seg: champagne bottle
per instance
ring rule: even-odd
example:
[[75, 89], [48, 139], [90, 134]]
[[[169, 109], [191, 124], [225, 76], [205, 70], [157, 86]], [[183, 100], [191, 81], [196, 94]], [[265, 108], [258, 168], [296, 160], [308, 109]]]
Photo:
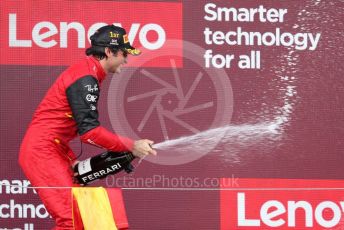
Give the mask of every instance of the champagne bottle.
[[75, 179], [79, 184], [85, 185], [96, 180], [104, 178], [111, 174], [115, 174], [123, 170], [129, 173], [133, 171], [133, 167], [131, 163], [136, 157], [130, 152], [116, 152], [108, 151], [77, 163], [74, 167]]

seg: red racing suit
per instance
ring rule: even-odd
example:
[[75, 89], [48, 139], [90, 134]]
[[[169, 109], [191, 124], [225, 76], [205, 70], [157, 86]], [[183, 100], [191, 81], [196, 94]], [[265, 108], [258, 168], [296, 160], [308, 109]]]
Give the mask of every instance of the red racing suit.
[[78, 186], [73, 183], [71, 166], [75, 159], [75, 155], [70, 148], [68, 143], [79, 134], [81, 141], [92, 144], [105, 149], [115, 151], [128, 151], [132, 150], [133, 144], [133, 140], [114, 134], [110, 132], [100, 125], [98, 118], [97, 103], [99, 98], [100, 86], [106, 75], [98, 60], [93, 57], [86, 57], [84, 60], [70, 67], [62, 73], [48, 91], [38, 107], [31, 122], [24, 138], [20, 149], [19, 160], [20, 165], [33, 186], [38, 187], [55, 187], [53, 188], [40, 188], [36, 189], [47, 210], [55, 220], [56, 224], [56, 229], [73, 229], [72, 212], [72, 204], [70, 188], [55, 188], [58, 187], [65, 187]]

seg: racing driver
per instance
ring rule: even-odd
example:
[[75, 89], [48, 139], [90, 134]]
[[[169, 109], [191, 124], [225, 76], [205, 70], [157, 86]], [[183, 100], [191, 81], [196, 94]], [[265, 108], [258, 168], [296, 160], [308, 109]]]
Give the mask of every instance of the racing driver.
[[[147, 155], [156, 155], [156, 151], [151, 148], [153, 141], [145, 139], [135, 141], [129, 138], [112, 133], [99, 124], [97, 106], [101, 85], [107, 74], [119, 73], [123, 65], [127, 63], [127, 54], [139, 55], [140, 51], [130, 45], [126, 32], [123, 28], [112, 25], [107, 25], [99, 29], [90, 37], [91, 45], [86, 51], [86, 57], [78, 63], [71, 66], [60, 75], [48, 91], [36, 110], [22, 143], [19, 156], [19, 163], [28, 179], [34, 187], [42, 187], [36, 189], [39, 196], [50, 214], [54, 218], [56, 225], [55, 229], [73, 229], [72, 210], [72, 200], [70, 188], [61, 189], [55, 187], [68, 187], [77, 186], [73, 181], [72, 165], [76, 162], [76, 157], [69, 146], [69, 142], [78, 135], [82, 141], [110, 151], [130, 151], [137, 157], [141, 158]], [[41, 188], [43, 187], [54, 187], [52, 188]]]

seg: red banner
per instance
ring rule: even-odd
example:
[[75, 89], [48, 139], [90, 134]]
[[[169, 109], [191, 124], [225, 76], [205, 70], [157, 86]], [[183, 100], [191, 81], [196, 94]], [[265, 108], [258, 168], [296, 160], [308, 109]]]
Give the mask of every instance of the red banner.
[[[68, 65], [83, 57], [86, 48], [90, 46], [89, 37], [100, 27], [107, 24], [113, 24], [124, 27], [128, 34], [128, 39], [136, 47], [140, 47], [143, 52], [147, 51], [164, 52], [164, 44], [168, 39], [182, 40], [182, 3], [176, 3], [138, 2], [132, 5], [128, 2], [92, 1], [38, 1], [33, 4], [29, 1], [0, 1], [1, 10], [0, 27], [1, 34], [0, 41], [1, 56], [0, 64], [31, 65]], [[165, 55], [156, 60], [144, 64], [144, 66], [165, 67], [170, 67], [170, 57]], [[177, 60], [175, 65], [180, 66], [181, 62]], [[180, 53], [179, 60], [182, 53], [181, 49], [175, 52]], [[134, 59], [137, 57], [129, 57]]]
[[287, 179], [242, 179], [238, 180], [238, 187], [234, 188], [223, 179], [222, 181], [221, 202], [221, 230], [236, 229], [314, 229], [336, 228], [344, 225], [344, 182], [333, 180], [305, 180], [301, 179], [297, 180]]

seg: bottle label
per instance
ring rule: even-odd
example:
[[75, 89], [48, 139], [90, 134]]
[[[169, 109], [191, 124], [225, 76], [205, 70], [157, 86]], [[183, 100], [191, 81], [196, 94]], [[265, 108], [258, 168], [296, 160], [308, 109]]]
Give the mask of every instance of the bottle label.
[[79, 175], [82, 175], [91, 171], [92, 171], [91, 164], [91, 158], [89, 158], [83, 161], [79, 162], [78, 167], [78, 171]]

